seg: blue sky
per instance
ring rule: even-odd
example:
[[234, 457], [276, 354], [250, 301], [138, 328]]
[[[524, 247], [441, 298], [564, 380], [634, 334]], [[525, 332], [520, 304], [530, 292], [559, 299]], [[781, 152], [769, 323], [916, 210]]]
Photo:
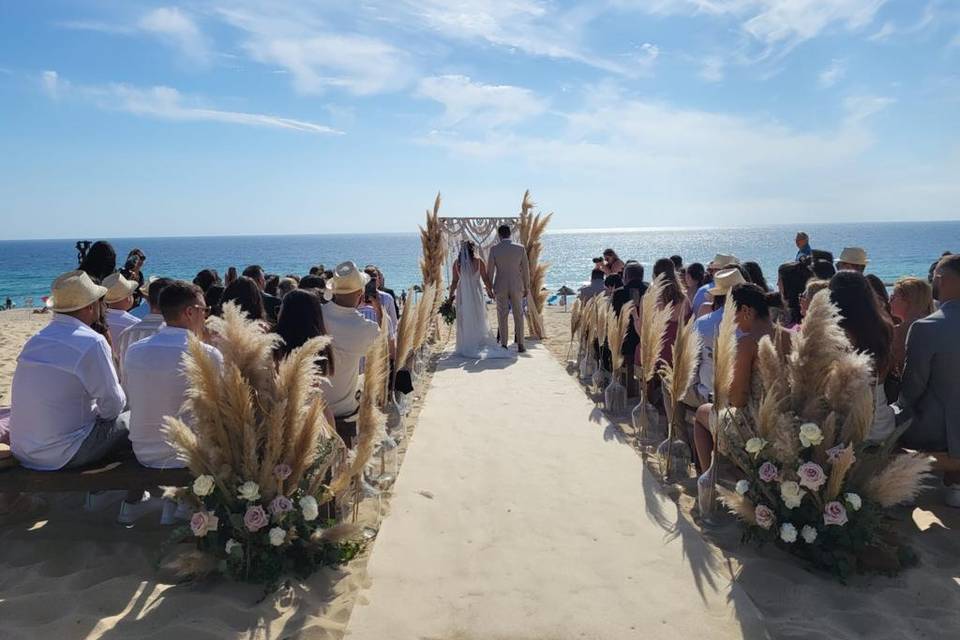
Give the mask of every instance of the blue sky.
[[543, 209], [555, 211], [554, 228], [741, 225], [762, 222], [960, 219], [960, 1], [948, 0], [602, 0], [581, 3], [528, 0], [417, 1], [199, 0], [191, 2], [0, 0], [0, 238], [413, 231], [437, 190], [443, 191], [445, 215], [512, 215], [527, 187]]

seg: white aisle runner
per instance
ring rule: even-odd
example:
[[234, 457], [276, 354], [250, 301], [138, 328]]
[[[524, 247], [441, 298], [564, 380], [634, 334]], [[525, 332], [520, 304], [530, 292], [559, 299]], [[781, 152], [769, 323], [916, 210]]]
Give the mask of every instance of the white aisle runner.
[[543, 347], [535, 347], [517, 361], [466, 362], [452, 356], [440, 363], [396, 485], [389, 515], [385, 519], [368, 566], [369, 588], [361, 593], [347, 628], [349, 640], [472, 640], [668, 638], [689, 639], [765, 637], [757, 611], [739, 588], [725, 577], [718, 558], [691, 527], [677, 524], [676, 506], [660, 494], [656, 482], [630, 447], [618, 442], [590, 401]]

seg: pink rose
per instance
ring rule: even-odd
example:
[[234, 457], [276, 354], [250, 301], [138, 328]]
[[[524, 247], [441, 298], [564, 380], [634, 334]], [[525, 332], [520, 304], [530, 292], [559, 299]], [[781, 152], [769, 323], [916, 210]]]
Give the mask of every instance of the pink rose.
[[211, 513], [205, 510], [201, 510], [194, 513], [190, 521], [190, 526], [193, 533], [196, 537], [204, 537], [209, 531], [217, 531], [218, 527], [218, 518]]
[[755, 511], [755, 518], [757, 525], [764, 529], [770, 529], [776, 521], [775, 515], [771, 509], [765, 505], [761, 504], [756, 506]]
[[293, 510], [293, 504], [289, 498], [278, 494], [270, 503], [268, 507], [270, 514], [276, 517], [282, 514]]
[[285, 480], [292, 474], [292, 470], [290, 466], [282, 463], [275, 466], [273, 473], [276, 478], [281, 481]]
[[823, 518], [825, 525], [835, 525], [840, 526], [845, 525], [848, 521], [847, 513], [843, 504], [837, 501], [833, 501], [825, 504]]
[[779, 476], [779, 472], [776, 466], [772, 462], [767, 461], [760, 466], [758, 474], [760, 479], [764, 482], [773, 482], [777, 480]]
[[825, 483], [827, 479], [822, 467], [814, 462], [806, 462], [799, 467], [797, 472], [799, 477], [799, 484], [813, 491], [817, 491]]
[[244, 516], [244, 523], [247, 529], [251, 532], [255, 532], [268, 525], [269, 521], [267, 514], [260, 505], [248, 507], [248, 508]]

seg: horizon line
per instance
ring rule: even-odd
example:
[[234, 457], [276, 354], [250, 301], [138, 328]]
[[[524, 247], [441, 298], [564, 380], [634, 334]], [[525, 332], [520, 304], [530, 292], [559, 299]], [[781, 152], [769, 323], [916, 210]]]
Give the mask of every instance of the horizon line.
[[[545, 235], [653, 232], [676, 231], [705, 231], [773, 227], [796, 227], [801, 231], [803, 223], [790, 222], [767, 224], [734, 224], [723, 226], [717, 225], [665, 226], [611, 227], [546, 229]], [[377, 232], [332, 231], [320, 233], [250, 233], [228, 234], [170, 235], [153, 235], [102, 237], [98, 239], [113, 240], [193, 239], [208, 238], [292, 237], [339, 236], [418, 235], [420, 231], [389, 231]], [[861, 220], [845, 222], [807, 222], [807, 226], [837, 226], [855, 224], [885, 224], [892, 225], [960, 222], [959, 218], [955, 219], [911, 220]], [[60, 237], [32, 237], [0, 239], [0, 244], [10, 242], [77, 241], [77, 236], [62, 236]]]

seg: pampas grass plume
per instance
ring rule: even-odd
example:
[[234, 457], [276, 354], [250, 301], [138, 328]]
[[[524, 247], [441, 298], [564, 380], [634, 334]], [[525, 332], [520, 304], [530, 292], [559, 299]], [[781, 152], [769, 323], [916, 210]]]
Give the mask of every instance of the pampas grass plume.
[[914, 500], [923, 489], [926, 481], [932, 477], [931, 471], [934, 459], [920, 454], [904, 454], [893, 457], [883, 470], [865, 483], [864, 490], [865, 496], [875, 501], [883, 507], [890, 507]]
[[722, 319], [717, 332], [716, 345], [714, 356], [715, 363], [714, 370], [714, 391], [715, 401], [719, 410], [729, 406], [729, 392], [733, 381], [737, 347], [735, 316], [736, 310], [732, 295], [727, 295]]

